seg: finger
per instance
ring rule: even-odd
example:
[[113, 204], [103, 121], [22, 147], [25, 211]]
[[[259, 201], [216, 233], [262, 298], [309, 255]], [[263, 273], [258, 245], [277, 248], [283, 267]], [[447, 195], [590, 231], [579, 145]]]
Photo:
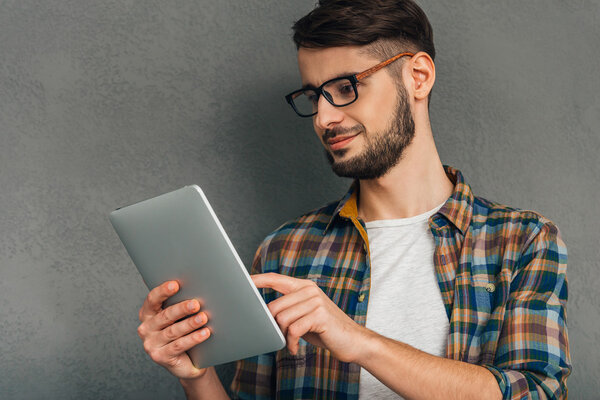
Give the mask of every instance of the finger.
[[274, 317], [278, 324], [284, 335], [287, 335], [290, 326], [300, 319], [316, 310], [319, 306], [319, 302], [317, 298], [310, 298], [298, 303], [297, 303], [292, 306], [285, 309], [280, 312]]
[[272, 315], [275, 316], [283, 310], [292, 306], [297, 303], [302, 302], [311, 298], [318, 297], [323, 293], [320, 288], [315, 285], [306, 286], [294, 292], [289, 293], [280, 297], [279, 298], [268, 303], [268, 307]]
[[178, 356], [192, 348], [198, 344], [203, 342], [209, 338], [211, 333], [209, 329], [205, 327], [198, 331], [193, 332], [174, 341], [168, 344], [161, 348], [161, 351], [165, 354], [166, 358], [174, 358]]
[[163, 346], [180, 338], [198, 329], [207, 323], [208, 319], [206, 313], [202, 312], [178, 322], [163, 329], [157, 339], [158, 341], [156, 345]]
[[145, 300], [139, 312], [139, 318], [142, 323], [147, 319], [153, 316], [162, 310], [162, 304], [179, 290], [179, 285], [177, 281], [167, 281], [151, 290]]
[[299, 347], [299, 339], [307, 333], [310, 332], [313, 323], [313, 319], [311, 314], [307, 314], [290, 325], [287, 330], [286, 339], [288, 349], [293, 355], [297, 354]]
[[145, 321], [145, 324], [150, 331], [158, 331], [164, 329], [185, 317], [197, 313], [200, 309], [200, 305], [197, 299], [193, 299], [181, 302], [163, 309], [152, 317]]
[[196, 345], [206, 340], [210, 335], [208, 328], [204, 328], [200, 331], [196, 331], [166, 345], [161, 347], [153, 347], [152, 350], [147, 351], [153, 361], [169, 368], [188, 368], [182, 365], [183, 362], [191, 366], [191, 362], [188, 355], [184, 353]]
[[309, 280], [295, 278], [275, 273], [266, 273], [264, 274], [256, 274], [251, 276], [256, 287], [261, 288], [270, 288], [283, 294], [289, 293], [299, 288], [314, 283]]

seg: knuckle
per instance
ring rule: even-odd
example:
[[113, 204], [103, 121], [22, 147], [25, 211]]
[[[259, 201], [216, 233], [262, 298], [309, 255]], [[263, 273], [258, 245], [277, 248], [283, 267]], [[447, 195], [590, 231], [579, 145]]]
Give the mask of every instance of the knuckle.
[[179, 354], [183, 352], [185, 350], [183, 345], [182, 341], [174, 341], [173, 344], [172, 349], [175, 354]]
[[326, 298], [326, 296], [322, 295], [321, 296], [322, 292], [320, 293], [315, 293], [314, 297], [313, 295], [312, 301], [319, 307], [320, 307], [324, 306]]
[[145, 352], [150, 355], [153, 351], [153, 349], [147, 341], [144, 341], [143, 346]]
[[173, 325], [171, 325], [169, 326], [163, 330], [165, 338], [170, 341], [175, 339], [177, 337], [175, 332], [174, 331]]
[[312, 296], [308, 301], [308, 305], [309, 303], [312, 307], [317, 308], [321, 305], [321, 300], [320, 298], [316, 296]]
[[297, 325], [293, 325], [288, 328], [288, 335], [292, 337], [299, 337], [299, 329]]
[[285, 325], [286, 321], [287, 323], [286, 317], [281, 314], [279, 314], [275, 316], [275, 318], [276, 322], [280, 325]]
[[148, 353], [151, 359], [155, 362], [160, 363], [161, 361], [162, 360], [160, 351], [156, 349], [153, 349], [148, 352]]
[[321, 318], [326, 316], [326, 312], [325, 308], [321, 305], [320, 305], [315, 309], [315, 313], [317, 317], [317, 318]]
[[152, 290], [151, 290], [147, 296], [146, 297], [144, 304], [144, 306], [150, 307], [154, 306], [157, 301], [157, 295], [156, 288]]
[[167, 366], [171, 368], [174, 368], [180, 365], [180, 361], [178, 358], [174, 358], [172, 357], [165, 360], [166, 367]]
[[166, 309], [164, 309], [160, 311], [158, 315], [159, 319], [165, 323], [172, 323], [173, 321], [169, 316]]
[[314, 296], [318, 295], [321, 290], [317, 285], [315, 282], [311, 281], [310, 284], [305, 287], [304, 290], [305, 291], [307, 295]]
[[143, 339], [146, 335], [146, 328], [144, 324], [140, 324], [137, 329], [138, 336]]

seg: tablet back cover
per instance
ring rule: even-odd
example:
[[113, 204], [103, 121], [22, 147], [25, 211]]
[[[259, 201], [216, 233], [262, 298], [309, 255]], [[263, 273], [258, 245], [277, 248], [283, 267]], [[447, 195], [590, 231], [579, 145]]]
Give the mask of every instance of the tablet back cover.
[[168, 280], [178, 280], [181, 290], [165, 302], [164, 307], [192, 298], [199, 299], [201, 310], [207, 313], [209, 320], [206, 326], [212, 331], [209, 339], [187, 352], [195, 365], [200, 368], [224, 363], [278, 350], [285, 346], [285, 340], [234, 248], [200, 188], [193, 185], [132, 205], [115, 210], [110, 215], [110, 220], [147, 286], [151, 289]]

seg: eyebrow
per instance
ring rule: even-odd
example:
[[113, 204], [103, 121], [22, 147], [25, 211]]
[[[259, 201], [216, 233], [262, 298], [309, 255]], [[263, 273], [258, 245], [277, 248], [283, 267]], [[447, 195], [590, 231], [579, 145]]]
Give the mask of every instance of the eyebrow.
[[[359, 72], [345, 72], [324, 81], [323, 83], [336, 79], [350, 76], [355, 75], [361, 73]], [[318, 87], [309, 83], [303, 85], [301, 89], [314, 89]]]

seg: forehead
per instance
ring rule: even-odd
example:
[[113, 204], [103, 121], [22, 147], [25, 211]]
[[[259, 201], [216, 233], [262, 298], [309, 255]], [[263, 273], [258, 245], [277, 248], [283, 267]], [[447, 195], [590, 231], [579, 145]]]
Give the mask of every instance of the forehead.
[[299, 48], [297, 56], [299, 69], [303, 86], [306, 85], [318, 86], [325, 81], [341, 76], [353, 74], [361, 72], [371, 67], [379, 62], [377, 58], [367, 53], [364, 47], [358, 46], [346, 46], [342, 47], [322, 48], [315, 49], [311, 48]]

